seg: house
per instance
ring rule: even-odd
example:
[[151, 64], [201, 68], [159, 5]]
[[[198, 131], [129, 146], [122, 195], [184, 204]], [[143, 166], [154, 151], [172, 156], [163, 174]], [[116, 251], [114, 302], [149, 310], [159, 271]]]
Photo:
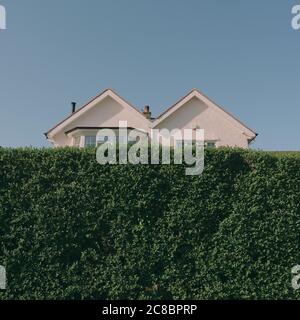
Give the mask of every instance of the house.
[[[82, 107], [76, 110], [76, 104], [72, 102], [72, 113], [45, 134], [47, 139], [56, 147], [74, 146], [75, 147], [95, 146], [98, 142], [96, 138], [98, 130], [105, 128], [109, 128], [118, 133], [120, 121], [127, 121], [128, 130], [137, 129], [150, 137], [153, 129], [167, 129], [171, 132], [174, 128], [182, 131], [185, 129], [204, 129], [204, 134], [205, 144], [210, 147], [230, 146], [235, 147], [248, 148], [250, 144], [256, 138], [257, 134], [236, 118], [199, 91], [194, 89], [155, 119], [151, 117], [150, 109], [147, 105], [142, 113], [136, 108], [126, 101], [111, 89], [107, 89]], [[174, 135], [172, 142], [176, 145], [176, 138]]]

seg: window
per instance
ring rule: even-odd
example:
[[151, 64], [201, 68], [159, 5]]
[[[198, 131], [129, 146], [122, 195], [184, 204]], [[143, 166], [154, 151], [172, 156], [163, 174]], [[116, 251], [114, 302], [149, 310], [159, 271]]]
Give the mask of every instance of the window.
[[96, 136], [85, 136], [85, 147], [95, 147], [96, 145]]
[[136, 139], [132, 139], [128, 138], [128, 140], [126, 136], [120, 136], [120, 138], [117, 134], [116, 136], [97, 136], [97, 145], [103, 144], [103, 143], [107, 142], [113, 144], [126, 144], [126, 141], [129, 145], [131, 143], [135, 143], [136, 141]]
[[207, 148], [215, 148], [216, 147], [215, 142], [207, 142], [206, 144]]
[[80, 136], [76, 136], [74, 139], [73, 145], [75, 145], [73, 146], [79, 148], [80, 146], [81, 137]]
[[115, 139], [113, 138], [115, 137], [105, 136], [97, 136], [97, 146], [103, 144], [107, 142], [112, 143], [113, 143]]
[[176, 147], [189, 146], [193, 146], [197, 145], [200, 146], [202, 145], [203, 147], [203, 141], [191, 140], [176, 140]]

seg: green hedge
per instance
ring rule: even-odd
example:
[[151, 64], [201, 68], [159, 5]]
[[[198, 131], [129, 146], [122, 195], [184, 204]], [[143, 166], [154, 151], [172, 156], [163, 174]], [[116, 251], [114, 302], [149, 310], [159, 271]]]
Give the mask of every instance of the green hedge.
[[185, 167], [176, 165], [100, 165], [96, 162], [94, 150], [59, 149], [0, 149], [0, 264], [6, 266], [8, 281], [6, 291], [0, 291], [0, 299], [289, 299], [300, 298], [300, 292], [291, 288], [291, 268], [300, 261], [300, 157], [277, 156], [266, 153], [231, 149], [207, 150], [205, 157], [205, 170], [201, 176], [186, 176], [184, 172]]

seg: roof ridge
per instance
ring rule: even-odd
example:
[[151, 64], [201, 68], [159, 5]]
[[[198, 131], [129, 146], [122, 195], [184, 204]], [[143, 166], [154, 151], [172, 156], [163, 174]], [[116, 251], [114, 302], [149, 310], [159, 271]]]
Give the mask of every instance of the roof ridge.
[[205, 98], [220, 109], [235, 120], [243, 126], [252, 132], [257, 136], [259, 134], [257, 133], [246, 125], [236, 117], [232, 114], [229, 112], [223, 107], [218, 104], [197, 88], [193, 88], [193, 89], [189, 91], [186, 95], [181, 98], [176, 102], [168, 108], [156, 118], [156, 120], [160, 119], [160, 118], [176, 106], [194, 92], [199, 94]]
[[91, 99], [86, 103], [80, 107], [73, 113], [66, 117], [61, 121], [45, 133], [46, 138], [48, 138], [48, 134], [66, 121], [75, 115], [97, 99], [109, 91], [111, 92], [125, 103], [131, 107], [145, 118], [145, 120], [149, 121], [148, 119], [144, 117], [143, 113], [137, 108], [117, 93], [114, 89], [110, 88], [106, 88], [106, 89]]

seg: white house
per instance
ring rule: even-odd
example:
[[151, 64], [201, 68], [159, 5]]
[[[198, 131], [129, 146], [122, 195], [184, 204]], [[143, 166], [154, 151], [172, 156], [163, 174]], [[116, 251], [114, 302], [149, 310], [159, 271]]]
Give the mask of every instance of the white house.
[[[167, 129], [170, 131], [176, 129], [182, 131], [185, 129], [204, 129], [204, 137], [206, 145], [210, 147], [230, 146], [235, 147], [248, 148], [251, 142], [256, 138], [257, 134], [236, 118], [199, 91], [194, 89], [168, 109], [156, 118], [151, 118], [151, 113], [148, 105], [142, 113], [136, 108], [127, 102], [111, 89], [107, 89], [82, 107], [75, 111], [75, 103], [72, 104], [72, 113], [45, 134], [47, 139], [56, 147], [74, 146], [75, 147], [96, 146], [97, 143], [96, 139], [97, 133], [100, 129], [107, 128], [118, 131], [120, 121], [127, 121], [128, 130], [137, 129], [150, 137], [150, 133], [152, 129]], [[177, 137], [173, 137], [174, 145]]]

